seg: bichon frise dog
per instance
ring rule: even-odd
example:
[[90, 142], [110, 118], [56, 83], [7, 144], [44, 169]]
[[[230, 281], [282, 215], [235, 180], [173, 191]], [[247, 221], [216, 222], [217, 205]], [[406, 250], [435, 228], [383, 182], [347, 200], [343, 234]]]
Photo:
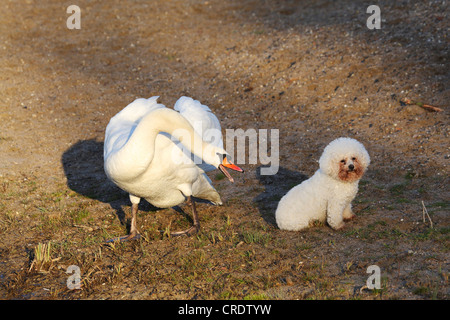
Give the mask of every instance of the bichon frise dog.
[[280, 229], [296, 231], [306, 228], [314, 221], [327, 222], [329, 226], [336, 230], [342, 228], [347, 220], [354, 218], [351, 207], [351, 202], [357, 194], [359, 181], [370, 163], [370, 157], [363, 145], [355, 139], [347, 138], [338, 138], [330, 143], [325, 149], [319, 160], [319, 168], [312, 177], [293, 188], [280, 200], [275, 214], [277, 224]]

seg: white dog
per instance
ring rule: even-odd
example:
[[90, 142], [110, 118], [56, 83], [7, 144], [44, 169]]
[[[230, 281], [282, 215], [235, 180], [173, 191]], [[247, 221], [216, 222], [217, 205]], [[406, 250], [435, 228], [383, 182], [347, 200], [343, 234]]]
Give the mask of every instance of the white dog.
[[338, 138], [330, 143], [325, 149], [319, 161], [319, 168], [312, 177], [293, 188], [280, 200], [275, 214], [277, 224], [280, 229], [296, 231], [306, 228], [314, 221], [327, 222], [329, 226], [336, 230], [344, 226], [344, 221], [350, 220], [355, 217], [351, 208], [351, 202], [357, 194], [359, 181], [370, 163], [370, 157], [363, 145], [355, 139], [347, 138]]

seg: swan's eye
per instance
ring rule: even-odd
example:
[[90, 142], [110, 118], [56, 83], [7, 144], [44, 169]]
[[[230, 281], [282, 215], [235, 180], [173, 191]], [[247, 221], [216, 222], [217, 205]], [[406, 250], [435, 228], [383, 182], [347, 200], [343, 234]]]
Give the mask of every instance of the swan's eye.
[[217, 153], [215, 154], [219, 157], [221, 164], [223, 161], [224, 157], [226, 157], [226, 155], [225, 154]]

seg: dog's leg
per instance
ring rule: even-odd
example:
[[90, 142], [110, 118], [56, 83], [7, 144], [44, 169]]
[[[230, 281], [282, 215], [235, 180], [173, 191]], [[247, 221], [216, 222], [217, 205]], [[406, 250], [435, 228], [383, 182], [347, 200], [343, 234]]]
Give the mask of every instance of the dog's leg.
[[327, 211], [327, 222], [329, 226], [335, 230], [338, 230], [344, 227], [345, 224], [343, 220], [343, 213], [346, 206], [342, 204], [337, 203], [332, 199], [328, 202]]
[[350, 202], [345, 208], [343, 211], [343, 220], [345, 221], [349, 221], [355, 218], [356, 218], [356, 216], [352, 211], [352, 207]]

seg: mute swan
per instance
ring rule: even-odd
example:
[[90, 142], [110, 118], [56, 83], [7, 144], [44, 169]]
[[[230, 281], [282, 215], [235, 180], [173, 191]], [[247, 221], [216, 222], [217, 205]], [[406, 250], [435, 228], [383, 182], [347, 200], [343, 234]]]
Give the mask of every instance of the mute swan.
[[106, 175], [119, 187], [129, 193], [132, 206], [132, 217], [129, 235], [118, 239], [123, 241], [140, 237], [136, 225], [136, 216], [140, 199], [143, 198], [156, 207], [163, 208], [173, 207], [187, 201], [192, 208], [193, 224], [190, 228], [171, 235], [190, 234], [199, 231], [199, 222], [193, 197], [204, 199], [218, 205], [222, 204], [220, 197], [205, 172], [219, 168], [232, 183], [232, 178], [225, 168], [243, 172], [241, 168], [229, 162], [226, 157], [227, 153], [223, 148], [222, 134], [219, 121], [209, 108], [198, 101], [187, 97], [181, 97], [176, 103], [173, 110], [157, 103], [158, 95], [148, 99], [140, 98], [131, 103], [111, 119], [106, 129], [104, 147], [104, 167]]

